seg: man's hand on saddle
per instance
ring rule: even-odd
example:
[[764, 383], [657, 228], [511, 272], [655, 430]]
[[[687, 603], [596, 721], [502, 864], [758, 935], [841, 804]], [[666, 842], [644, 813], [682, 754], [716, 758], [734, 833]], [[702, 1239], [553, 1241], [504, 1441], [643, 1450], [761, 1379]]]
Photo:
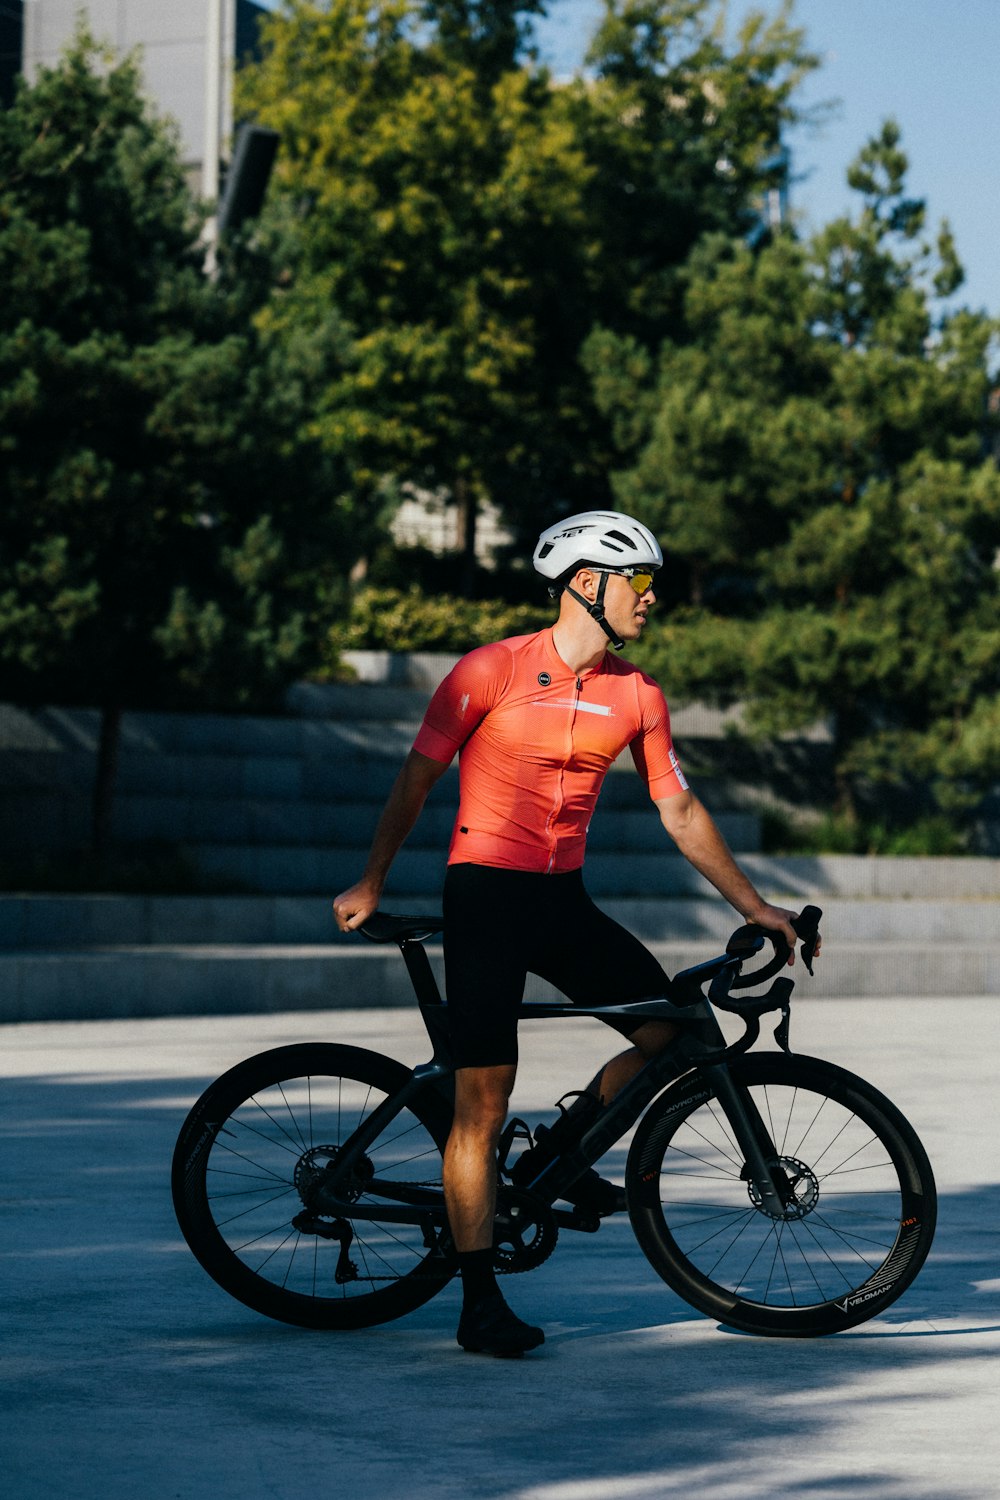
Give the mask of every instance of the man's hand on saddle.
[[382, 890], [363, 879], [336, 897], [333, 903], [333, 913], [339, 929], [344, 932], [356, 931], [377, 908]]
[[[798, 919], [799, 913], [772, 905], [764, 902], [760, 908], [746, 914], [746, 919], [767, 930], [780, 933], [789, 948], [788, 966], [795, 963], [795, 949], [800, 940], [792, 925], [792, 921]], [[821, 938], [817, 937], [814, 957], [819, 957], [822, 944]]]

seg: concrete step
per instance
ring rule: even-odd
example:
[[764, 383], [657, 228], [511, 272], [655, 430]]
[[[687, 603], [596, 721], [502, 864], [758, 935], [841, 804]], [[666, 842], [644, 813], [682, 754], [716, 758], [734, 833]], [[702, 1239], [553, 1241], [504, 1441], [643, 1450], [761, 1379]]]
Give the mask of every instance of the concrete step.
[[[404, 726], [411, 733], [420, 724], [434, 687], [457, 658], [437, 662], [421, 687], [371, 683], [317, 685], [300, 684], [290, 690], [286, 700], [288, 713], [275, 715], [148, 712], [126, 711], [121, 724], [122, 751], [186, 752], [267, 755], [294, 755], [319, 752], [319, 746], [339, 743], [353, 724]], [[0, 752], [96, 752], [102, 719], [97, 709], [51, 707], [29, 710], [0, 702]], [[724, 740], [743, 723], [739, 708], [722, 710], [699, 704], [671, 708], [671, 722], [677, 738]], [[829, 726], [821, 724], [786, 737], [787, 741], [820, 744], [830, 741]]]
[[[59, 896], [39, 894], [0, 897], [0, 951], [187, 945], [231, 946], [357, 944], [357, 937], [339, 934], [332, 921], [330, 894], [281, 896]], [[824, 896], [823, 933], [828, 943], [846, 947], [862, 943], [912, 943], [917, 946], [1000, 945], [1000, 899], [855, 900]], [[647, 943], [706, 942], [721, 947], [740, 919], [719, 897], [698, 898], [602, 900], [602, 908]], [[385, 896], [384, 908], [409, 913], [440, 914], [440, 894], [399, 893]]]
[[[117, 796], [165, 796], [212, 799], [297, 800], [302, 798], [384, 800], [413, 741], [413, 725], [394, 736], [385, 725], [357, 724], [339, 727], [336, 739], [290, 754], [122, 748], [115, 787]], [[28, 795], [90, 794], [97, 762], [91, 750], [41, 751], [0, 751], [0, 797], [13, 799]], [[625, 753], [612, 764], [601, 794], [602, 804], [637, 806], [649, 803], [648, 791], [636, 772], [630, 755]], [[699, 794], [724, 805], [726, 783], [717, 777], [703, 776], [698, 779]], [[457, 763], [452, 763], [432, 795], [457, 794]]]
[[[384, 803], [358, 795], [349, 801], [328, 799], [323, 801], [123, 794], [116, 799], [113, 822], [115, 839], [131, 844], [156, 840], [170, 843], [342, 847], [360, 849], [370, 842]], [[90, 795], [39, 792], [0, 796], [0, 845], [8, 851], [66, 848], [86, 842], [89, 833]], [[620, 805], [599, 806], [591, 825], [590, 849], [664, 851], [664, 833], [644, 787], [636, 780], [636, 808], [619, 798]], [[448, 784], [430, 800], [408, 841], [412, 849], [446, 849], [457, 808], [457, 783], [449, 777]], [[745, 849], [759, 846], [760, 820], [756, 814], [719, 810], [716, 818], [729, 844]]]
[[[360, 939], [352, 946], [173, 946], [0, 953], [1, 1020], [8, 1022], [279, 1011], [415, 1004], [401, 958], [395, 948], [363, 946]], [[831, 996], [875, 999], [882, 996], [1000, 996], [1000, 945], [951, 947], [904, 944], [828, 944], [813, 980], [797, 967], [797, 996], [806, 1002]], [[691, 941], [650, 945], [669, 974], [716, 955], [721, 944]], [[556, 992], [540, 980], [528, 979], [528, 998], [553, 998]], [[442, 980], [441, 949], [428, 948], [440, 984]]]
[[[860, 898], [935, 898], [944, 890], [954, 897], [1000, 897], [1000, 861], [985, 858], [909, 860], [853, 856], [772, 856], [740, 852], [738, 861], [763, 894], [791, 905], [832, 896]], [[357, 879], [368, 848], [329, 850], [274, 846], [243, 849], [207, 843], [191, 847], [201, 869], [217, 878], [234, 881], [247, 890], [293, 893], [340, 890]], [[710, 888], [695, 869], [665, 844], [662, 853], [596, 851], [587, 861], [587, 887], [596, 898], [705, 896]], [[432, 894], [440, 890], [445, 866], [445, 850], [427, 851], [403, 847], [393, 865], [391, 891]]]

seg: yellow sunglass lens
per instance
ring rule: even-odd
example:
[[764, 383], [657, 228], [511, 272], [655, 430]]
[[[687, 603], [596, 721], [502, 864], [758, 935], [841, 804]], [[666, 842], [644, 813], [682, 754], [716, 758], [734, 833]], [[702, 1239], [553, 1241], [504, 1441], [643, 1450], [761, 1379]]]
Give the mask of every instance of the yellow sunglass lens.
[[630, 577], [629, 581], [634, 591], [640, 596], [649, 589], [653, 581], [653, 574], [650, 572], [636, 572]]

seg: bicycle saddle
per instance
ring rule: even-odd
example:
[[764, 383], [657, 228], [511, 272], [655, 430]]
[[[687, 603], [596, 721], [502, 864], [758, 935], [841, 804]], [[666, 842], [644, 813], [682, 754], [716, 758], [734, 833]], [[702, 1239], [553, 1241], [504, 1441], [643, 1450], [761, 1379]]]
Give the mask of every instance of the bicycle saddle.
[[373, 942], [401, 942], [407, 940], [421, 941], [442, 932], [445, 925], [440, 917], [398, 915], [377, 911], [370, 915], [358, 930]]

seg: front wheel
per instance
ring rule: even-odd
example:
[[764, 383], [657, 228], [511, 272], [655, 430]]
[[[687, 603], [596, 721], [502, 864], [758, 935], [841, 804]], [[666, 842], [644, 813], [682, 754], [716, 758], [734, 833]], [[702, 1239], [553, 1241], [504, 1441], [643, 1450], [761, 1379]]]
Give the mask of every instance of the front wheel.
[[928, 1255], [936, 1220], [936, 1192], [930, 1164], [912, 1127], [884, 1095], [848, 1071], [815, 1059], [762, 1053], [730, 1064], [730, 1076], [747, 1094], [770, 1135], [785, 1184], [785, 1210], [780, 1217], [767, 1211], [746, 1167], [732, 1127], [709, 1077], [690, 1073], [657, 1099], [638, 1127], [627, 1161], [626, 1180], [630, 1217], [641, 1248], [660, 1276], [687, 1302], [730, 1327], [768, 1336], [808, 1337], [847, 1329], [883, 1311], [910, 1285]]
[[[330, 1329], [360, 1328], [401, 1316], [430, 1299], [454, 1275], [455, 1263], [428, 1221], [390, 1222], [364, 1217], [327, 1221], [307, 1210], [311, 1192], [351, 1135], [379, 1104], [402, 1088], [412, 1075], [402, 1064], [359, 1048], [311, 1042], [273, 1049], [239, 1064], [210, 1085], [185, 1120], [174, 1154], [172, 1187], [175, 1210], [186, 1241], [205, 1270], [232, 1296], [267, 1316], [301, 1326]], [[356, 1168], [353, 1200], [361, 1207], [411, 1202], [415, 1193], [440, 1194], [442, 1154], [450, 1128], [451, 1108], [429, 1084], [385, 1127]]]

